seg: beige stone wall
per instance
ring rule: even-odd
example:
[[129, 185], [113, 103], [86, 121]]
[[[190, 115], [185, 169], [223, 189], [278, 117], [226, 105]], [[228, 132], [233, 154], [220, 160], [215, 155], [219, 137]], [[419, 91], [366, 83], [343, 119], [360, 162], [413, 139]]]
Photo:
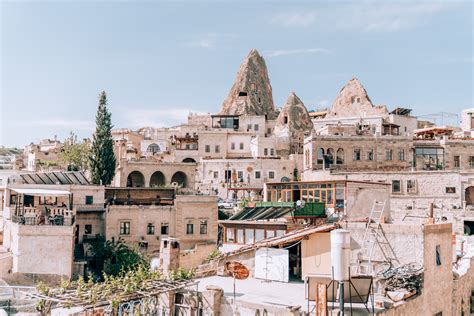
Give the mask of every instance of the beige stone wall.
[[[159, 251], [160, 245], [160, 240], [164, 237], [173, 237], [178, 239], [181, 245], [182, 250], [191, 248], [198, 244], [207, 242], [217, 244], [217, 202], [215, 196], [177, 195], [175, 201], [175, 205], [171, 206], [145, 206], [109, 205], [106, 214], [106, 237], [108, 240], [121, 238], [133, 246], [138, 246], [138, 243], [144, 241], [148, 243], [148, 252], [155, 252]], [[120, 222], [130, 222], [130, 235], [120, 235]], [[207, 220], [207, 234], [200, 234], [200, 220]], [[168, 223], [169, 227], [169, 235], [161, 235], [161, 223]], [[187, 223], [194, 223], [194, 233], [190, 235], [186, 233], [186, 227]], [[148, 223], [154, 225], [156, 233], [148, 235], [147, 230]]]
[[346, 216], [349, 218], [364, 218], [370, 216], [373, 205], [375, 201], [380, 202], [387, 201], [384, 210], [384, 219], [390, 219], [390, 186], [383, 184], [355, 182], [347, 182], [345, 195], [346, 205]]
[[161, 163], [154, 161], [145, 161], [121, 161], [114, 178], [113, 185], [126, 188], [128, 175], [134, 171], [140, 172], [144, 178], [144, 187], [149, 187], [151, 177], [155, 172], [159, 171], [163, 173], [165, 177], [165, 184], [167, 185], [171, 184], [173, 175], [177, 172], [183, 172], [187, 176], [188, 188], [194, 188], [196, 177], [196, 163], [181, 163], [183, 162], [175, 163], [170, 162], [168, 163]]
[[13, 254], [13, 273], [45, 274], [60, 275], [70, 278], [72, 274], [73, 260], [73, 226], [26, 225], [21, 225], [9, 222], [12, 238], [10, 247]]
[[180, 251], [179, 264], [180, 267], [188, 270], [193, 269], [197, 267], [203, 263], [211, 252], [217, 249], [216, 243], [207, 243], [203, 244], [196, 244], [194, 248], [184, 251]]
[[[346, 137], [342, 136], [313, 136], [311, 144], [305, 144], [305, 154], [308, 154], [307, 150], [311, 151], [311, 165], [307, 165], [307, 168], [320, 169], [326, 168], [323, 164], [318, 164], [318, 148], [323, 148], [326, 156], [328, 149], [333, 149], [333, 157], [334, 161], [330, 168], [334, 170], [360, 171], [363, 170], [407, 170], [411, 167], [412, 155], [412, 141], [409, 137], [395, 136], [390, 137], [356, 136], [358, 137], [350, 136]], [[337, 149], [343, 149], [343, 164], [336, 164]], [[354, 150], [360, 150], [360, 160], [354, 160]], [[387, 150], [392, 150], [392, 160], [387, 160]], [[368, 160], [367, 155], [371, 149], [373, 152], [373, 160]], [[399, 152], [402, 149], [404, 153], [404, 160], [399, 160]]]

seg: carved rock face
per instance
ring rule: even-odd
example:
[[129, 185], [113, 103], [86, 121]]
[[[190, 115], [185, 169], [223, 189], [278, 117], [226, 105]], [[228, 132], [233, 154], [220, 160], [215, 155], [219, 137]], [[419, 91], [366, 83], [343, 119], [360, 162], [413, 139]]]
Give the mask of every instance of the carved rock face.
[[376, 115], [380, 115], [389, 114], [385, 106], [374, 106], [367, 93], [367, 92], [357, 78], [353, 78], [342, 88], [336, 99], [333, 103], [332, 107], [326, 118], [341, 117], [365, 116]]
[[223, 103], [220, 114], [227, 115], [239, 115], [243, 114], [254, 115], [267, 115], [267, 119], [274, 119], [276, 116], [272, 94], [272, 90], [265, 62], [262, 56], [253, 48], [249, 54], [241, 65], [233, 85], [226, 100]]
[[298, 134], [310, 132], [313, 128], [313, 124], [306, 108], [304, 104], [295, 94], [296, 93], [291, 93], [281, 111], [277, 119], [277, 126], [287, 126], [291, 137], [294, 137]]

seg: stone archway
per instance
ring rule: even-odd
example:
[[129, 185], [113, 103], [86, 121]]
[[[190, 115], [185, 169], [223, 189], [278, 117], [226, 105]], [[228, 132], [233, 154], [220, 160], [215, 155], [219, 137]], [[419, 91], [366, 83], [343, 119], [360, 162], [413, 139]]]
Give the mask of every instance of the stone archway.
[[187, 187], [188, 182], [186, 174], [183, 172], [179, 171], [175, 173], [172, 175], [171, 183], [177, 182], [180, 187], [185, 188]]
[[130, 173], [127, 178], [127, 187], [144, 187], [145, 185], [145, 179], [142, 173], [138, 171], [134, 171]]
[[152, 187], [158, 187], [166, 185], [165, 176], [161, 171], [155, 171], [150, 178], [150, 181], [149, 186]]
[[469, 186], [471, 187], [467, 187], [465, 191], [465, 197], [466, 205], [474, 206], [474, 186]]

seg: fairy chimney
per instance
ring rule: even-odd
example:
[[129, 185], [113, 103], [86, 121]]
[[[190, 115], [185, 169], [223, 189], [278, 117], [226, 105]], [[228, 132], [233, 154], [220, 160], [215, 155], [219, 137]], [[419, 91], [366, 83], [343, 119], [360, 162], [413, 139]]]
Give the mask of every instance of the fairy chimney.
[[277, 116], [274, 106], [272, 94], [272, 88], [270, 82], [266, 65], [264, 60], [257, 50], [252, 49], [241, 65], [233, 85], [226, 100], [223, 103], [220, 114], [225, 115], [240, 115], [244, 114], [251, 115], [266, 115], [268, 119], [273, 119]]
[[365, 89], [357, 78], [351, 78], [341, 90], [333, 104], [331, 109], [326, 118], [343, 117], [363, 116], [378, 115], [383, 115], [388, 114], [387, 108], [384, 106], [374, 106]]

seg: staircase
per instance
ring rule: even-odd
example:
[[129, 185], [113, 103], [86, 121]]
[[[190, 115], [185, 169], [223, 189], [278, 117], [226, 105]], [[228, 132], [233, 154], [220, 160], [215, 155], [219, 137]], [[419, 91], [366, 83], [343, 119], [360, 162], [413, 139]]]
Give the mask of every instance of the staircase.
[[382, 262], [394, 263], [395, 262], [399, 263], [394, 251], [384, 233], [381, 224], [383, 218], [386, 205], [386, 199], [382, 202], [378, 201], [374, 201], [364, 234], [357, 266], [356, 275], [374, 275], [374, 258], [376, 245], [378, 245], [384, 259]]

